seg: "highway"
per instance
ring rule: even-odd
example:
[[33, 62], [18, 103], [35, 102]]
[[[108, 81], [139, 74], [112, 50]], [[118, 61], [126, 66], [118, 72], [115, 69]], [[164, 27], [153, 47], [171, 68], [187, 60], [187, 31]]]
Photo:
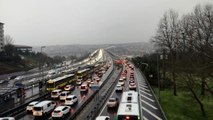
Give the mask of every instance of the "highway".
[[[130, 90], [129, 89], [128, 85], [130, 84], [128, 82], [130, 78], [130, 72], [132, 72], [132, 70], [130, 68], [126, 67], [124, 67], [123, 71], [124, 73], [124, 70], [127, 70], [127, 74], [125, 82], [125, 85], [123, 86], [123, 90], [121, 93], [119, 90], [119, 92], [117, 91], [116, 93], [115, 87], [112, 93], [108, 99], [111, 98], [118, 98], [119, 103], [120, 102], [122, 94], [122, 92], [126, 91]], [[116, 115], [117, 113], [118, 107], [114, 108], [108, 108], [107, 105], [107, 101], [104, 105], [104, 106], [100, 112], [98, 116], [109, 116], [111, 120], [115, 120], [116, 119]], [[120, 77], [122, 77], [121, 75]]]
[[[80, 91], [80, 87], [79, 86], [75, 86], [75, 89], [69, 93], [75, 95], [78, 97], [78, 103], [71, 107], [72, 108], [70, 112], [70, 116], [69, 114], [68, 118], [72, 116], [72, 114], [82, 106], [82, 104], [88, 100], [94, 92], [93, 90], [89, 88], [88, 92], [82, 94]], [[25, 112], [18, 114], [20, 115], [17, 115], [22, 117], [18, 120], [32, 120], [35, 118], [31, 115], [33, 114], [27, 114], [26, 110]], [[108, 75], [112, 70], [113, 66], [111, 66], [102, 77], [100, 82], [98, 83], [94, 83], [97, 84], [101, 85], [106, 79]], [[63, 104], [65, 103], [58, 100], [54, 100], [57, 104], [57, 106], [61, 105], [65, 105]], [[32, 94], [32, 92], [30, 88], [27, 93], [30, 94]], [[51, 119], [51, 116], [50, 115], [45, 118], [46, 119]], [[83, 82], [85, 83], [88, 81]], [[50, 99], [51, 101], [51, 98], [47, 98]], [[38, 89], [37, 90], [38, 92]]]
[[[135, 81], [137, 85], [137, 89], [136, 90], [139, 94], [139, 100], [141, 116], [141, 120], [163, 120], [165, 119], [162, 113], [162, 111], [160, 107], [157, 102], [157, 99], [155, 98], [153, 93], [150, 87], [144, 77], [139, 70], [139, 69], [136, 68], [134, 69]], [[107, 101], [104, 106], [100, 112], [98, 116], [109, 116], [110, 118], [110, 120], [114, 120], [116, 119], [116, 115], [117, 113], [118, 107], [113, 109], [111, 107], [110, 110], [107, 106]], [[121, 93], [116, 92], [115, 89], [114, 89], [112, 93], [108, 99], [112, 97], [114, 98], [118, 98], [119, 101], [119, 103], [122, 95], [122, 91]], [[123, 87], [124, 91], [130, 90], [129, 89], [128, 87], [129, 83], [128, 83], [130, 76], [129, 78], [130, 74], [129, 74], [131, 70], [129, 68], [128, 70], [127, 79], [125, 82], [125, 86]]]

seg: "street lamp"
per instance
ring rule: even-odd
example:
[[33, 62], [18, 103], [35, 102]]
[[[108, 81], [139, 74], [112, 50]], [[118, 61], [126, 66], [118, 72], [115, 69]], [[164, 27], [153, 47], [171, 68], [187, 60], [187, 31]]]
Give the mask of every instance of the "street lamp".
[[[41, 80], [42, 80], [40, 84], [43, 84], [43, 68], [42, 64], [43, 60], [42, 57], [43, 59], [42, 54], [42, 49], [47, 47], [45, 46], [41, 46], [41, 52], [40, 63], [39, 67], [40, 65], [40, 71], [41, 75], [39, 76], [41, 76]], [[40, 87], [42, 86], [44, 85], [40, 85]], [[41, 88], [40, 89], [41, 91]]]

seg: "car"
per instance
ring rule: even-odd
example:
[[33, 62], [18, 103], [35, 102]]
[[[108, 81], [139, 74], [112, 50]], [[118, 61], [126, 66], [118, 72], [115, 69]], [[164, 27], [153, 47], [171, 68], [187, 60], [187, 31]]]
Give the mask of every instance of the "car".
[[119, 83], [116, 87], [116, 92], [123, 91], [123, 88]]
[[60, 119], [64, 119], [64, 117], [70, 113], [70, 111], [71, 107], [67, 106], [59, 106], [55, 108], [51, 115], [53, 119], [60, 118]]
[[136, 90], [136, 84], [134, 83], [130, 83], [129, 85], [129, 89], [132, 90]]
[[59, 97], [60, 101], [65, 101], [67, 96], [69, 95], [69, 91], [65, 91], [61, 92], [61, 93]]
[[135, 81], [134, 80], [130, 80], [129, 83], [130, 84], [131, 83], [135, 83]]
[[72, 85], [66, 85], [64, 88], [65, 91], [69, 91], [74, 89], [76, 87]]
[[57, 97], [58, 99], [62, 91], [61, 89], [55, 89], [57, 90], [53, 90], [51, 93], [51, 98], [56, 99]]
[[13, 117], [4, 117], [0, 118], [0, 120], [15, 120], [15, 118]]
[[88, 91], [88, 86], [86, 84], [82, 84], [84, 85], [81, 85], [80, 90], [81, 92], [85, 92]]
[[97, 116], [95, 120], [110, 120], [110, 117], [108, 116], [98, 116], [98, 118]]
[[91, 79], [88, 79], [87, 82], [88, 86], [91, 82]]
[[124, 76], [121, 78], [124, 80], [126, 80], [126, 77]]
[[109, 98], [108, 102], [107, 103], [107, 107], [109, 108], [118, 107], [118, 98]]
[[118, 84], [122, 85], [123, 87], [124, 85], [125, 84], [123, 79], [119, 79]]
[[30, 103], [29, 103], [27, 107], [26, 108], [27, 113], [28, 112], [32, 112], [34, 106], [40, 102], [38, 101], [34, 101]]
[[68, 95], [65, 101], [65, 105], [72, 105], [78, 102], [78, 99], [76, 95]]

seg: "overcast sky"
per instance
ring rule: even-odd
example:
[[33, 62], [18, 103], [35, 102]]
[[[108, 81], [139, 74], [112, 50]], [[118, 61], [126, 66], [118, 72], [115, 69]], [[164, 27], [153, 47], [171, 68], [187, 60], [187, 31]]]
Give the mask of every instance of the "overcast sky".
[[4, 34], [9, 35], [13, 38], [15, 44], [19, 44], [36, 46], [45, 45], [53, 45], [76, 44], [91, 44], [114, 43], [138, 42], [149, 41], [151, 37], [155, 34], [160, 18], [163, 16], [164, 12], [172, 8], [182, 14], [187, 13], [192, 11], [196, 4], [213, 3], [213, 0], [0, 0], [0, 22], [5, 23], [4, 28]]

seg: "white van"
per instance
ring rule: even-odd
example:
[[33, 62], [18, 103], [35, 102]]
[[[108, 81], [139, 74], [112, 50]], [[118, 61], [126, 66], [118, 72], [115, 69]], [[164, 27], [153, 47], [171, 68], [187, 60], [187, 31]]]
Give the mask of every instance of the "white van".
[[43, 101], [37, 104], [33, 107], [33, 116], [37, 117], [41, 117], [46, 115], [52, 112], [56, 106], [56, 103], [50, 100], [47, 100]]
[[51, 93], [51, 98], [59, 98], [60, 95], [62, 91], [61, 89], [56, 89], [58, 90], [53, 90]]
[[77, 96], [73, 95], [69, 95], [69, 97], [68, 95], [65, 101], [65, 105], [72, 105], [78, 102], [78, 100]]
[[61, 101], [65, 101], [67, 96], [69, 95], [69, 91], [63, 91], [63, 93], [62, 91], [59, 97], [59, 98]]

